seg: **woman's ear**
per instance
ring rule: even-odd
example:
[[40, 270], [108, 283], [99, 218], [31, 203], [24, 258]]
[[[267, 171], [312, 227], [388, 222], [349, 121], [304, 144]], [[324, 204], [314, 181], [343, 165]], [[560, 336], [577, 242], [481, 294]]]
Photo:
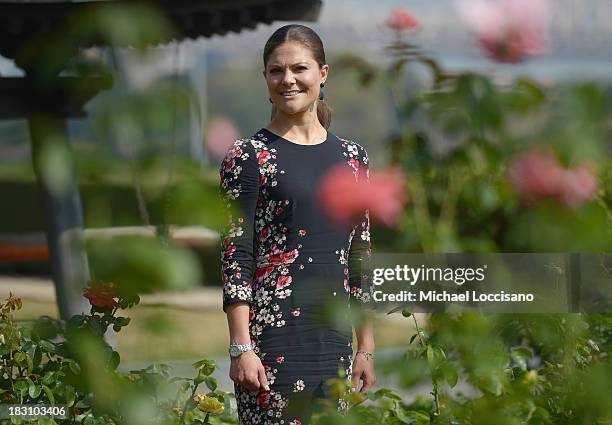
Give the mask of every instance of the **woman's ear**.
[[330, 65], [326, 64], [321, 67], [321, 76], [322, 80], [321, 83], [325, 83], [328, 76], [329, 70], [329, 66]]

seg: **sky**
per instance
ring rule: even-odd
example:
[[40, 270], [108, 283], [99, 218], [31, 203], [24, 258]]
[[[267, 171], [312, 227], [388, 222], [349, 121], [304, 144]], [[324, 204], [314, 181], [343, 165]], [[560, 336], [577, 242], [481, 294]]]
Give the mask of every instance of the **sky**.
[[[403, 7], [412, 12], [422, 23], [422, 30], [412, 39], [448, 65], [467, 66], [486, 66], [486, 61], [476, 46], [468, 28], [457, 18], [453, 0], [323, 0], [322, 12], [317, 22], [305, 23], [317, 31], [324, 41], [327, 51], [354, 51], [374, 57], [382, 54], [384, 46], [393, 36], [383, 24], [393, 7]], [[576, 74], [605, 73], [612, 60], [612, 24], [612, 0], [553, 0], [554, 8], [551, 27], [552, 31], [553, 51], [547, 56], [522, 65], [524, 69], [543, 67]], [[206, 61], [210, 67], [211, 60], [231, 63], [231, 67], [252, 63], [260, 58], [264, 43], [273, 30], [286, 22], [276, 22], [271, 25], [259, 25], [257, 29], [205, 39], [185, 41], [182, 46], [184, 66], [192, 67]], [[17, 76], [23, 74], [11, 62], [0, 57], [0, 74], [7, 76]]]

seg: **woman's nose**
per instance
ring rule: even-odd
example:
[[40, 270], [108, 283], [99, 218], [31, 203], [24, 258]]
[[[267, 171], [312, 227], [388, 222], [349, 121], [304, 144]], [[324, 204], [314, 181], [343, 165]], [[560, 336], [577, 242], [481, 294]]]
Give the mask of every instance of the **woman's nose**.
[[294, 74], [289, 70], [287, 70], [283, 75], [282, 83], [288, 85], [290, 85], [294, 83], [295, 81]]

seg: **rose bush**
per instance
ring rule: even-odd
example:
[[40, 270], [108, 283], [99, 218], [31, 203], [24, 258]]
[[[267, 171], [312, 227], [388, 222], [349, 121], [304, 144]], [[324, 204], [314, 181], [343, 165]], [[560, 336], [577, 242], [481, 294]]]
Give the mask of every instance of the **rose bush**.
[[[163, 364], [154, 364], [142, 369], [124, 373], [119, 371], [120, 356], [103, 338], [110, 325], [117, 333], [130, 322], [129, 318], [116, 315], [118, 311], [136, 305], [140, 299], [134, 294], [120, 293], [112, 282], [92, 282], [83, 293], [91, 302], [90, 314], [75, 315], [67, 321], [55, 320], [45, 316], [28, 325], [18, 325], [11, 314], [22, 307], [22, 301], [11, 294], [0, 306], [0, 355], [2, 371], [0, 378], [0, 401], [4, 404], [63, 404], [68, 406], [68, 419], [40, 419], [32, 421], [12, 419], [11, 423], [78, 424], [96, 425], [101, 424], [161, 424], [165, 425], [222, 423], [237, 424], [237, 420], [230, 407], [231, 395], [217, 390], [217, 380], [212, 376], [217, 366], [212, 361], [202, 360], [192, 364], [197, 373], [194, 378], [170, 377], [171, 367]], [[206, 393], [199, 390], [201, 383], [207, 387]], [[173, 397], [163, 397], [169, 391], [173, 392]]]

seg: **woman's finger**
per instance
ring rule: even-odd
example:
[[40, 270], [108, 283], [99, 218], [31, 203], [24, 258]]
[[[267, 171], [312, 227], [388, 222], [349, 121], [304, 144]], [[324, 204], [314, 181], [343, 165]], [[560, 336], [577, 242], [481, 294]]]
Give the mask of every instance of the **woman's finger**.
[[371, 375], [364, 372], [363, 377], [363, 385], [360, 391], [360, 392], [364, 393], [374, 386], [376, 379], [375, 375]]
[[357, 391], [362, 375], [362, 370], [356, 369], [358, 370], [353, 370], [352, 377], [351, 376], [352, 386], [352, 391]]
[[269, 387], [267, 378], [264, 367], [263, 366], [258, 369], [259, 384], [260, 388], [266, 391], [269, 391], [270, 389]]

